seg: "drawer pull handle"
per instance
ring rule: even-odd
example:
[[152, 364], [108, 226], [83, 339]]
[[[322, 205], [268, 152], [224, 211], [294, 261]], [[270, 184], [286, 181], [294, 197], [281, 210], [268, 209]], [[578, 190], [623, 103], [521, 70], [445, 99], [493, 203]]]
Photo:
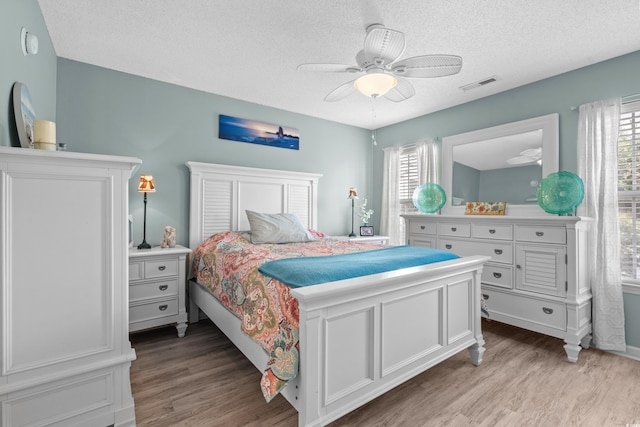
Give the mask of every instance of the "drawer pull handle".
[[543, 307], [542, 309], [545, 314], [552, 314], [554, 310], [551, 308]]
[[503, 251], [502, 249], [494, 249], [495, 254], [500, 255], [504, 252]]
[[487, 294], [482, 294], [482, 296], [484, 300], [487, 300], [491, 297]]
[[162, 265], [163, 266], [158, 266], [158, 268], [160, 271], [164, 271], [166, 268], [166, 266]]
[[536, 236], [541, 237], [545, 234], [543, 233], [545, 232], [537, 231], [535, 232]]
[[517, 270], [518, 269], [521, 269], [522, 268], [521, 265], [516, 265]]
[[168, 285], [160, 285], [159, 288], [160, 291], [166, 291], [168, 289]]
[[489, 233], [491, 234], [495, 234], [496, 230], [494, 229], [489, 229]]
[[451, 231], [454, 232], [458, 231], [457, 230], [457, 228], [455, 227], [451, 227]]
[[446, 249], [451, 249], [452, 247], [452, 245], [451, 244], [447, 244], [445, 245]]
[[162, 305], [158, 307], [160, 311], [163, 311], [167, 310], [168, 306], [169, 305], [163, 304], [165, 305]]
[[501, 278], [502, 276], [502, 274], [498, 272], [494, 272], [493, 275], [496, 278]]
[[422, 230], [423, 230], [427, 227], [425, 225], [421, 225], [420, 228]]

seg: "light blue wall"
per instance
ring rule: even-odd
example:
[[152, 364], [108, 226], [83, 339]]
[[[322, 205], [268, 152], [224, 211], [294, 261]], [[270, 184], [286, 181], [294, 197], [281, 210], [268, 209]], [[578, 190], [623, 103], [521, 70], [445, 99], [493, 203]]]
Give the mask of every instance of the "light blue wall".
[[[489, 170], [480, 172], [479, 201], [507, 201], [512, 204], [536, 204], [536, 188], [542, 177], [541, 166], [535, 165], [529, 165], [515, 168], [508, 168]], [[536, 183], [532, 187], [531, 183], [532, 181]]]
[[[55, 121], [56, 117], [56, 73], [57, 59], [51, 41], [38, 5], [36, 0], [1, 0], [0, 13], [0, 100], [0, 146], [21, 146], [17, 134], [12, 99], [12, 87], [15, 82], [22, 82], [29, 90], [36, 118]], [[23, 56], [20, 40], [20, 31], [22, 26], [37, 36], [39, 41], [39, 53], [35, 55]]]
[[[362, 129], [185, 88], [65, 59], [58, 59], [57, 129], [59, 141], [66, 142], [70, 151], [135, 156], [144, 162], [134, 176], [144, 173], [153, 174], [158, 190], [149, 196], [147, 211], [147, 241], [154, 246], [160, 243], [164, 226], [171, 225], [177, 228], [178, 243], [188, 245], [188, 211], [189, 185], [186, 161], [195, 161], [320, 173], [318, 229], [329, 234], [346, 235], [351, 231], [351, 205], [347, 199], [349, 187], [356, 186], [361, 197], [367, 197], [369, 180], [368, 173], [370, 162], [370, 133]], [[229, 115], [297, 128], [300, 133], [300, 151], [218, 139], [218, 114]], [[133, 179], [130, 186], [130, 211], [134, 217], [133, 238], [135, 244], [142, 241], [143, 202]]]
[[[460, 163], [454, 162], [452, 172], [456, 179], [452, 181], [452, 197], [461, 198], [464, 202], [475, 201], [480, 201], [479, 195], [480, 179], [480, 171]], [[452, 203], [452, 200], [448, 200], [447, 203]]]
[[[640, 94], [640, 50], [633, 53], [491, 96], [475, 101], [380, 129], [376, 132], [379, 150], [375, 150], [374, 165], [381, 169], [383, 155], [382, 148], [396, 144], [409, 144], [426, 137], [441, 138], [452, 135], [552, 113], [559, 113], [560, 137], [560, 169], [576, 172], [577, 164], [576, 152], [577, 138], [578, 111], [573, 108], [585, 103], [609, 98]], [[629, 343], [636, 346], [640, 345], [640, 323], [637, 315], [640, 311], [640, 298], [629, 294], [625, 294], [627, 337]], [[382, 181], [381, 175], [374, 174], [374, 188], [380, 190]], [[379, 205], [374, 205], [373, 209], [379, 209]]]

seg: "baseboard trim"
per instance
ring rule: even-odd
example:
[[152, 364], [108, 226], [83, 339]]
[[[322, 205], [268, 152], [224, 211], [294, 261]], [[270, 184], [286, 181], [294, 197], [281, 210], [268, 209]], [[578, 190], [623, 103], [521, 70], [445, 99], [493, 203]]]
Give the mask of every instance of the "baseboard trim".
[[640, 349], [639, 347], [629, 346], [627, 344], [625, 352], [615, 351], [608, 351], [610, 352], [617, 355], [640, 361]]

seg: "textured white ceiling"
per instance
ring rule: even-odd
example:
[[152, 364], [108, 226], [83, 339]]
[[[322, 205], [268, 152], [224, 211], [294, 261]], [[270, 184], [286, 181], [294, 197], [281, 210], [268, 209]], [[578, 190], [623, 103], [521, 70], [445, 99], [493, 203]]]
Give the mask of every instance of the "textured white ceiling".
[[[385, 126], [473, 100], [638, 50], [640, 46], [640, 9], [638, 0], [380, 0], [376, 1], [298, 0], [191, 0], [187, 1], [169, 0], [38, 0], [57, 55], [61, 57], [233, 98], [369, 129]], [[336, 103], [323, 102], [325, 95], [341, 84], [352, 79], [352, 75], [302, 72], [295, 69], [301, 63], [321, 62], [355, 64], [355, 55], [362, 47], [366, 27], [374, 22], [405, 33], [407, 46], [402, 58], [426, 54], [453, 54], [463, 57], [462, 71], [456, 75], [433, 79], [411, 79], [417, 95], [398, 104], [382, 98], [373, 100], [358, 93]], [[496, 75], [497, 82], [466, 92], [458, 88]]]

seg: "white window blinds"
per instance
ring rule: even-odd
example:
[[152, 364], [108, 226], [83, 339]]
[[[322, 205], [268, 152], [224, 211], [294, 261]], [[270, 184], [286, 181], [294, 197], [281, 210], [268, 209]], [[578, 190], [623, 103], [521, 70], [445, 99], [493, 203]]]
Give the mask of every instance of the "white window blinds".
[[400, 164], [399, 171], [400, 175], [399, 190], [399, 198], [402, 206], [410, 209], [413, 205], [412, 200], [413, 192], [419, 184], [418, 161], [417, 151], [415, 146], [403, 148], [400, 153]]
[[640, 280], [640, 268], [639, 264], [640, 246], [640, 101], [632, 103], [623, 104], [620, 120], [618, 143], [618, 196], [621, 249], [621, 272], [625, 280]]

